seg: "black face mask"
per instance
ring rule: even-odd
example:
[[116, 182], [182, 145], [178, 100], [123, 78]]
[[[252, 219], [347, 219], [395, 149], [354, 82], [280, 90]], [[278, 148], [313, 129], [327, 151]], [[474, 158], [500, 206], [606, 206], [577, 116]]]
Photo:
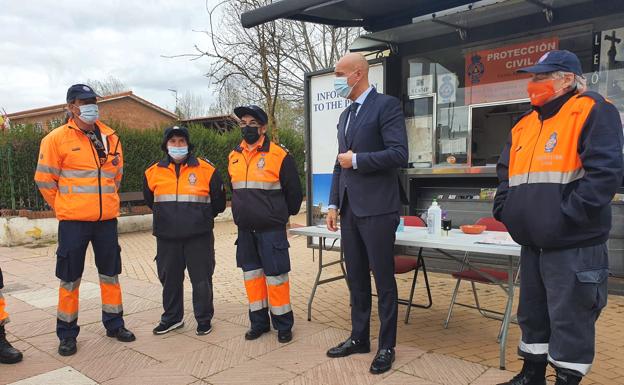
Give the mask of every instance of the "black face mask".
[[249, 144], [253, 144], [257, 142], [260, 138], [259, 129], [259, 127], [245, 126], [243, 127], [242, 128], [242, 136], [245, 142]]

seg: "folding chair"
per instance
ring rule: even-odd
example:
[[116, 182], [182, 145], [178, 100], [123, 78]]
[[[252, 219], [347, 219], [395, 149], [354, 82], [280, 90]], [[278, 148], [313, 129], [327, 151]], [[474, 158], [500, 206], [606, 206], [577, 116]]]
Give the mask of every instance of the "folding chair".
[[[408, 324], [410, 313], [412, 307], [429, 308], [432, 306], [432, 296], [425, 264], [422, 254], [422, 248], [420, 248], [417, 257], [402, 255], [394, 255], [395, 269], [395, 274], [403, 274], [414, 271], [414, 274], [411, 286], [410, 294], [408, 299], [398, 299], [398, 303], [407, 306], [407, 310], [404, 323]], [[428, 304], [417, 304], [413, 303], [413, 299], [415, 290], [418, 273], [422, 267], [428, 298]], [[418, 216], [403, 216], [405, 226], [426, 227], [426, 223]]]
[[[469, 253], [466, 251], [460, 270], [451, 274], [457, 280], [446, 319], [444, 323], [444, 328], [448, 327], [454, 305], [458, 305], [478, 310], [483, 316], [492, 319], [503, 320], [504, 313], [489, 309], [483, 308], [480, 304], [475, 284], [476, 283], [491, 285], [498, 284], [493, 280], [479, 273], [484, 273], [499, 281], [507, 281], [509, 278], [508, 272], [491, 268], [486, 268], [466, 269]], [[456, 302], [458, 291], [462, 280], [470, 282], [475, 301], [475, 305], [473, 305]], [[507, 230], [504, 224], [491, 217], [480, 218], [475, 224], [486, 226], [486, 230], [491, 231], [501, 231], [506, 232]], [[513, 278], [515, 284], [519, 272], [519, 268]], [[500, 340], [502, 329], [502, 325], [497, 340]]]

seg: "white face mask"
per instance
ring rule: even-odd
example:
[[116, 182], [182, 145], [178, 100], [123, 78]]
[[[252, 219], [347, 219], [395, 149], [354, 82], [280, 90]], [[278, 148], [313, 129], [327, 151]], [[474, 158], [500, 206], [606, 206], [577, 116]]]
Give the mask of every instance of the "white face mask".
[[188, 152], [188, 146], [177, 147], [173, 146], [168, 146], [168, 153], [170, 157], [176, 160], [181, 160], [185, 158], [187, 156]]
[[80, 110], [80, 114], [78, 118], [87, 124], [93, 124], [99, 117], [99, 109], [97, 104], [89, 104], [85, 105], [78, 106]]

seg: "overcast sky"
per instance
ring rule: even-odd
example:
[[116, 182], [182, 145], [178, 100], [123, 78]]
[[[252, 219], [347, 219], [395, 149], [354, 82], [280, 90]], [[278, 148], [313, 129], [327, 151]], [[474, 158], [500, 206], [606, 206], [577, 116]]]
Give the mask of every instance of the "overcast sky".
[[205, 45], [204, 34], [192, 32], [208, 28], [208, 18], [204, 0], [61, 0], [0, 0], [0, 107], [12, 112], [65, 102], [66, 89], [72, 84], [84, 82], [88, 79], [103, 79], [111, 75], [122, 81], [139, 96], [170, 110], [174, 109], [175, 99], [169, 88], [177, 89], [180, 95], [187, 91], [195, 93], [208, 102], [213, 100], [209, 90], [209, 80], [203, 76], [208, 66], [208, 59], [190, 61], [186, 58], [167, 59], [160, 56], [193, 52], [194, 44]]

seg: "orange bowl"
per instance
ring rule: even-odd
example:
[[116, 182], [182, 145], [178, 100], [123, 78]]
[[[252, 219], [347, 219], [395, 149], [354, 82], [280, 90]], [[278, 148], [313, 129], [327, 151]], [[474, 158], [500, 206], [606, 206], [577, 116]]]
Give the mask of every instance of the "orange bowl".
[[486, 226], [482, 225], [464, 225], [460, 226], [461, 231], [465, 233], [466, 234], [480, 234], [484, 231], [486, 230]]

